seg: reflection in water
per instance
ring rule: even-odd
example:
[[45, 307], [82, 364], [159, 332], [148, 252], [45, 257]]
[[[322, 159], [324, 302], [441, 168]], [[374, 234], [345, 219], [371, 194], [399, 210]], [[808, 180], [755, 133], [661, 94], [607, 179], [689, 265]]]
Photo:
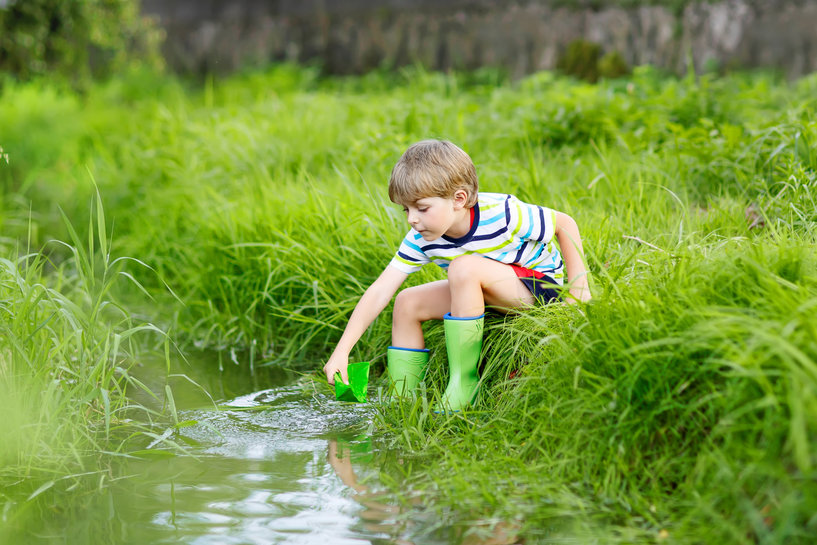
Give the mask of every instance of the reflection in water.
[[[394, 536], [393, 545], [421, 545], [429, 542], [428, 536], [424, 536], [421, 542], [410, 537], [412, 528], [408, 528], [405, 522], [406, 517], [400, 517], [401, 512], [398, 506], [388, 503], [388, 497], [382, 493], [374, 492], [367, 486], [359, 482], [353, 467], [353, 461], [364, 461], [371, 457], [365, 450], [369, 442], [360, 436], [351, 441], [345, 440], [342, 436], [329, 440], [327, 459], [332, 468], [343, 483], [356, 493], [355, 499], [364, 509], [358, 514], [365, 529], [369, 532]], [[468, 532], [466, 528], [457, 528], [450, 532], [444, 542], [462, 545], [510, 545], [518, 542], [513, 524], [498, 524], [488, 531], [483, 532], [484, 538]]]
[[[397, 506], [386, 503], [382, 494], [372, 492], [368, 486], [360, 484], [352, 466], [353, 451], [357, 450], [357, 459], [361, 458], [361, 451], [367, 458], [365, 450], [355, 449], [353, 445], [367, 445], [366, 441], [360, 442], [360, 438], [356, 438], [358, 443], [346, 441], [342, 438], [331, 438], [329, 442], [327, 457], [328, 462], [343, 484], [356, 493], [354, 499], [364, 508], [357, 514], [360, 518], [362, 527], [369, 532], [397, 537], [406, 531], [398, 522], [397, 516], [400, 512]], [[412, 542], [405, 540], [397, 539], [394, 543], [400, 544]]]

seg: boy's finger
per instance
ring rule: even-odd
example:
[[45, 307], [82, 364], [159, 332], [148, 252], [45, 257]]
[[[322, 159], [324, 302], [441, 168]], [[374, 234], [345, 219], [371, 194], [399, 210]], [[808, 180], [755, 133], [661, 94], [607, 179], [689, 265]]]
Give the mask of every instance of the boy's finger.
[[346, 369], [344, 369], [340, 371], [341, 378], [343, 382], [345, 385], [349, 385], [349, 382], [348, 373]]
[[347, 385], [349, 384], [348, 379], [348, 377], [344, 377], [341, 373], [343, 373], [339, 370], [335, 372], [333, 383], [333, 385], [335, 380], [339, 380], [345, 384]]

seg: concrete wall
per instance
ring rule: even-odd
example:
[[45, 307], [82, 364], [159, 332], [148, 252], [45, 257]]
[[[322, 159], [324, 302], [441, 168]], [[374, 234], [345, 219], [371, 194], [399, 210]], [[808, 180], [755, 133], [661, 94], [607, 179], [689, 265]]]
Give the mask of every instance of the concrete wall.
[[283, 60], [306, 62], [319, 59], [330, 73], [361, 73], [385, 62], [395, 65], [418, 62], [435, 69], [505, 66], [515, 76], [553, 67], [568, 43], [581, 38], [601, 44], [604, 52], [619, 51], [630, 65], [649, 64], [684, 73], [689, 51], [698, 69], [713, 61], [724, 67], [776, 67], [793, 78], [817, 70], [817, 0], [726, 0], [688, 4], [680, 14], [661, 6], [588, 8], [571, 8], [555, 0], [379, 0], [142, 0], [143, 13], [157, 16], [167, 32], [166, 55], [171, 65], [179, 70], [227, 72], [246, 65], [260, 65]]

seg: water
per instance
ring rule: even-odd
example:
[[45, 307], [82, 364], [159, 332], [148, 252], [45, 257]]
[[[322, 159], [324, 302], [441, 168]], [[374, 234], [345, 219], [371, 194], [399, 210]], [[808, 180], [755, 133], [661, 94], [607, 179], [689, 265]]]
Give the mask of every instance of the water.
[[[187, 379], [177, 377], [172, 384], [180, 421], [190, 422], [171, 437], [186, 446], [188, 453], [127, 461], [114, 479], [81, 506], [67, 508], [58, 516], [30, 526], [25, 544], [189, 544], [193, 545], [268, 544], [328, 545], [391, 544], [396, 545], [501, 544], [514, 543], [513, 539], [462, 539], [463, 529], [441, 529], [434, 512], [399, 504], [378, 481], [384, 467], [392, 479], [402, 474], [394, 469], [400, 462], [401, 453], [387, 450], [373, 426], [374, 405], [337, 402], [326, 386], [283, 370], [265, 369], [248, 374], [246, 368], [201, 365], [183, 370], [203, 388], [194, 386]], [[164, 371], [146, 366], [139, 375], [155, 392], [164, 390]]]
[[[381, 501], [375, 493], [367, 494], [374, 486], [360, 484], [360, 474], [371, 473], [365, 462], [373, 457], [370, 435], [366, 433], [372, 420], [371, 406], [339, 403], [326, 394], [311, 392], [298, 385], [285, 385], [241, 396], [222, 404], [222, 410], [182, 411], [180, 419], [197, 421], [195, 425], [182, 429], [183, 439], [193, 445], [190, 455], [161, 460], [144, 460], [128, 467], [141, 477], [114, 492], [118, 515], [124, 522], [124, 543], [257, 544], [339, 544], [388, 543], [407, 538], [409, 531], [402, 526], [397, 507]], [[357, 500], [362, 492], [369, 506]]]

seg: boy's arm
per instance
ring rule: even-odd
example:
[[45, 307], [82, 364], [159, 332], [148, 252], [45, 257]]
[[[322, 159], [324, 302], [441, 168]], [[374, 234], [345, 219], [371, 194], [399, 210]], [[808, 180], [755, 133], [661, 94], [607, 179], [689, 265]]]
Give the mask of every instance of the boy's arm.
[[335, 349], [323, 369], [330, 384], [334, 384], [334, 376], [336, 372], [340, 372], [343, 382], [348, 384], [348, 378], [347, 371], [349, 354], [356, 343], [374, 320], [387, 305], [408, 275], [392, 266], [387, 266], [378, 278], [369, 286], [360, 299], [355, 308]]
[[582, 242], [576, 222], [569, 216], [560, 212], [555, 212], [555, 232], [562, 254], [567, 275], [567, 280], [571, 297], [566, 300], [570, 303], [590, 301], [591, 297], [588, 281], [589, 274], [584, 263]]

